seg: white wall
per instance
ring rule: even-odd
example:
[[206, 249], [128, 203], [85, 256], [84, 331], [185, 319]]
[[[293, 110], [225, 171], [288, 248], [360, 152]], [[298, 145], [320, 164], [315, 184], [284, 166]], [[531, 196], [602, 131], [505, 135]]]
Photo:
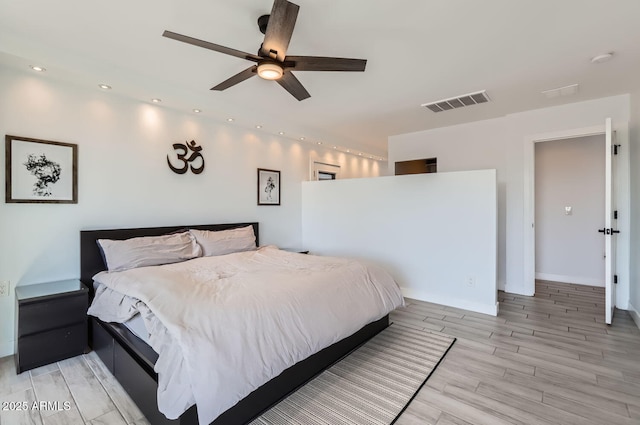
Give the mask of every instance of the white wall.
[[[401, 286], [405, 296], [494, 315], [497, 311], [496, 262], [496, 175], [494, 170], [380, 177], [372, 179], [358, 179], [303, 183], [302, 198], [303, 246], [314, 253], [362, 258], [372, 260], [386, 268]], [[468, 278], [474, 278], [473, 287], [467, 284]]]
[[[56, 82], [39, 75], [3, 69], [0, 78], [0, 133], [78, 144], [78, 177], [79, 200], [77, 205], [24, 204], [0, 204], [0, 280], [10, 280], [13, 286], [79, 277], [79, 229], [106, 228], [248, 221], [260, 221], [261, 242], [289, 246], [301, 246], [301, 182], [308, 178], [309, 157], [325, 154], [325, 150], [312, 145], [211, 121], [206, 118], [116, 96], [112, 93]], [[172, 152], [172, 143], [193, 140], [202, 146], [206, 164], [204, 173], [179, 175], [172, 173], [166, 163], [166, 155]], [[281, 170], [282, 183], [281, 206], [256, 206], [256, 171], [258, 167]], [[10, 297], [0, 298], [0, 357], [14, 352], [14, 297], [12, 289]], [[375, 176], [378, 165], [370, 159], [343, 157], [348, 176]], [[4, 149], [0, 149], [0, 163], [4, 164]]]
[[[595, 230], [604, 227], [605, 181], [605, 141], [602, 135], [535, 143], [535, 238], [536, 278], [546, 280], [600, 286], [604, 286], [604, 246], [605, 236]], [[572, 207], [570, 214], [566, 214], [565, 207]]]
[[315, 150], [311, 150], [309, 165], [310, 170], [308, 180], [316, 180], [313, 177], [313, 163], [317, 162], [325, 164], [340, 166], [340, 179], [381, 176], [388, 175], [388, 165], [386, 161], [376, 161], [364, 159], [358, 156], [330, 149], [323, 149]]
[[[498, 287], [502, 289], [504, 285], [506, 270], [506, 246], [505, 242], [506, 224], [507, 157], [504, 142], [506, 129], [501, 125], [500, 120], [488, 120], [470, 124], [451, 127], [439, 128], [433, 130], [389, 137], [388, 160], [390, 174], [394, 174], [394, 165], [396, 161], [437, 157], [437, 172], [446, 172], [485, 169], [495, 169], [497, 173], [498, 213], [498, 260], [497, 271]], [[476, 134], [482, 135], [482, 140], [476, 141]]]
[[[389, 137], [389, 164], [391, 168], [396, 161], [438, 156], [438, 171], [449, 171], [465, 169], [496, 168], [498, 178], [498, 278], [499, 288], [514, 293], [526, 294], [524, 251], [525, 234], [524, 229], [525, 210], [524, 193], [525, 169], [525, 147], [532, 137], [544, 138], [544, 134], [594, 126], [603, 126], [606, 117], [612, 117], [615, 126], [629, 123], [629, 94], [513, 114], [500, 118], [420, 132]], [[629, 263], [617, 268], [621, 270], [617, 304], [623, 308], [628, 305], [629, 283]], [[626, 130], [620, 129], [618, 140], [627, 143], [628, 137]], [[628, 236], [619, 238], [629, 247]]]
[[631, 234], [632, 232], [631, 257], [630, 302], [629, 307], [631, 314], [640, 329], [640, 90], [631, 95], [630, 143], [631, 157]]

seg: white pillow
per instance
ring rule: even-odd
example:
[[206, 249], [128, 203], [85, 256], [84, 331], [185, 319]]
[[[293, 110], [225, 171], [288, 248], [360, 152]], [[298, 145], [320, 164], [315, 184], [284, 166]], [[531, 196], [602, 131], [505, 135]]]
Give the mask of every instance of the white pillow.
[[108, 271], [121, 271], [139, 267], [166, 264], [184, 261], [201, 256], [202, 252], [193, 235], [186, 231], [181, 233], [158, 236], [137, 237], [124, 240], [117, 240], [101, 239], [97, 241], [101, 249]]
[[223, 255], [236, 252], [248, 251], [256, 249], [256, 240], [253, 227], [250, 225], [245, 227], [219, 231], [210, 231], [206, 230], [188, 229], [194, 235], [203, 252], [202, 256], [212, 256]]

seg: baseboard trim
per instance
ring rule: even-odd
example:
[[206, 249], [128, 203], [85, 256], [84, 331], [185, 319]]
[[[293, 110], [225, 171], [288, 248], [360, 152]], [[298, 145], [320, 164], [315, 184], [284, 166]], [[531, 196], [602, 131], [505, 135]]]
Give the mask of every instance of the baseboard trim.
[[582, 285], [604, 287], [604, 281], [601, 279], [592, 278], [575, 276], [559, 275], [555, 274], [541, 273], [535, 272], [535, 278], [539, 280], [553, 281], [554, 282], [570, 283]]
[[13, 355], [14, 354], [15, 346], [15, 342], [13, 341], [3, 341], [5, 342], [0, 342], [0, 358]]
[[433, 303], [457, 308], [494, 316], [497, 316], [498, 312], [498, 304], [496, 301], [495, 305], [489, 305], [462, 300], [458, 300], [436, 296], [425, 292], [405, 287], [401, 287], [401, 292], [405, 297]]
[[629, 301], [628, 306], [628, 310], [632, 318], [639, 329], [640, 329], [640, 313]]
[[524, 285], [513, 285], [505, 284], [504, 291], [505, 293], [518, 295], [529, 296], [534, 296], [534, 293], [527, 293], [524, 289]]

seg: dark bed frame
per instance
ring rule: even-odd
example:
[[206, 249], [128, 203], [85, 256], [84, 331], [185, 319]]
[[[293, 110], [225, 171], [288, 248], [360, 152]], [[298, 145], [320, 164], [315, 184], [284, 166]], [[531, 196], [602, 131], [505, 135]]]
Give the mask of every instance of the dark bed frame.
[[[89, 321], [89, 340], [92, 348], [131, 397], [152, 425], [198, 425], [196, 405], [191, 407], [176, 420], [170, 420], [157, 410], [157, 375], [153, 369], [158, 356], [151, 347], [138, 338], [123, 325], [116, 323], [107, 323], [90, 316]], [[212, 425], [238, 425], [248, 423], [331, 365], [339, 360], [388, 326], [389, 320], [388, 315], [369, 324], [352, 335], [328, 347], [287, 369], [279, 375], [255, 390], [242, 400], [219, 416]], [[91, 298], [93, 294], [93, 275], [106, 269], [102, 255], [96, 242], [99, 239], [114, 239], [119, 240], [142, 236], [157, 236], [189, 228], [217, 231], [253, 225], [258, 247], [259, 225], [255, 223], [240, 223], [103, 230], [85, 230], [80, 232], [81, 256], [81, 280], [89, 289]]]

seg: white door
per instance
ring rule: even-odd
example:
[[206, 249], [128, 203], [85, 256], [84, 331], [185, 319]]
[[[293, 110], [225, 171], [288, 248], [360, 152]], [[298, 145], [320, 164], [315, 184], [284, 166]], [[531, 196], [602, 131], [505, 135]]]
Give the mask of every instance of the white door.
[[616, 262], [615, 257], [616, 236], [618, 230], [614, 229], [615, 225], [614, 213], [615, 209], [615, 195], [614, 191], [615, 183], [614, 179], [615, 175], [614, 169], [615, 161], [614, 149], [615, 149], [614, 133], [612, 131], [612, 122], [610, 118], [606, 118], [605, 143], [606, 147], [605, 156], [606, 160], [605, 173], [605, 226], [604, 230], [605, 242], [605, 322], [611, 325], [614, 311], [616, 295], [615, 276], [616, 272], [615, 267]]

